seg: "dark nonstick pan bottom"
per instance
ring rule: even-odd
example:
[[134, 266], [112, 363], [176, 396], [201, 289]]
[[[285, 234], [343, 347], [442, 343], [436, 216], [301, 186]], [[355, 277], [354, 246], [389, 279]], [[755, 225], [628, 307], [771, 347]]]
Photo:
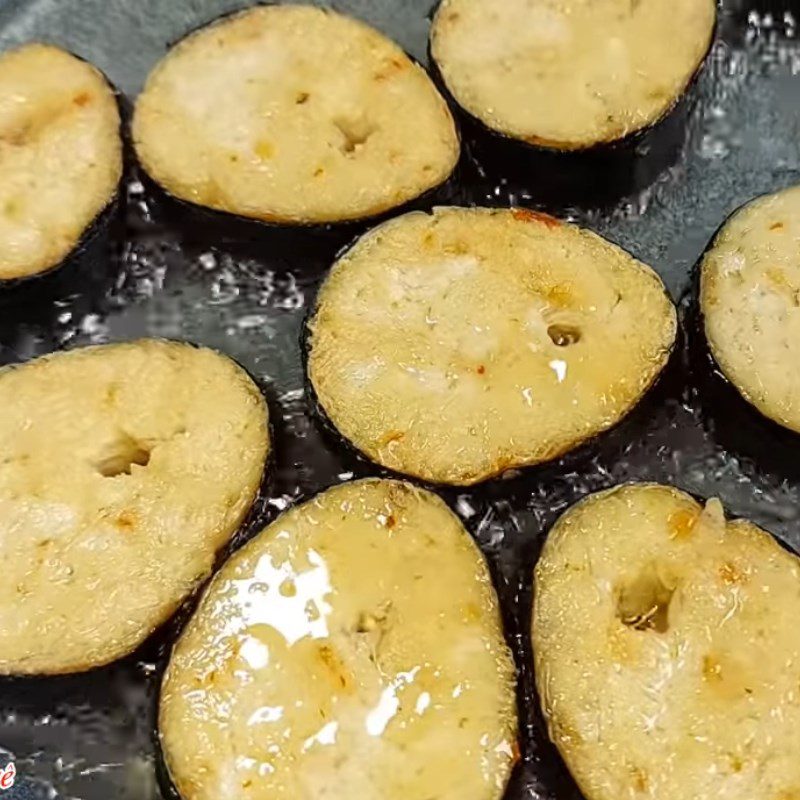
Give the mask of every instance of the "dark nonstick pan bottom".
[[[110, 260], [107, 281], [55, 304], [0, 307], [0, 363], [10, 363], [63, 347], [150, 335], [184, 339], [225, 350], [269, 388], [276, 419], [277, 452], [275, 480], [259, 511], [264, 522], [296, 499], [354, 475], [375, 474], [375, 470], [341, 451], [319, 431], [305, 404], [299, 340], [302, 320], [338, 244], [324, 237], [296, 246], [267, 239], [244, 243], [160, 216], [158, 204], [131, 175], [124, 242]], [[698, 388], [703, 384], [684, 353], [646, 412], [600, 443], [593, 457], [578, 465], [526, 473], [514, 480], [443, 494], [476, 537], [493, 566], [511, 642], [521, 670], [522, 762], [509, 789], [508, 800], [575, 800], [579, 795], [546, 737], [536, 704], [528, 641], [530, 575], [544, 535], [558, 513], [585, 494], [628, 479], [669, 482], [698, 495], [721, 497], [727, 508], [766, 527], [796, 549], [800, 547], [800, 480], [777, 461], [755, 463], [709, 422]], [[689, 138], [682, 159], [645, 192], [604, 209], [571, 208], [546, 210], [568, 215], [616, 241], [659, 270], [676, 301], [691, 287], [691, 269], [723, 219], [749, 197], [800, 181], [800, 80], [791, 76], [800, 63], [795, 17], [780, 4], [726, 1], [711, 62], [698, 87], [699, 99], [689, 123]], [[162, 797], [154, 732], [156, 691], [169, 645], [176, 629], [173, 623], [125, 662], [84, 676], [43, 680], [0, 681], [0, 770], [13, 755], [20, 777], [7, 799], [78, 798], [85, 800], [153, 800]], [[168, 41], [240, 4], [225, 0], [0, 0], [0, 47], [37, 37], [56, 42], [93, 61], [132, 99]], [[335, 8], [364, 18], [393, 37], [415, 56], [424, 61], [430, 0], [338, 0]], [[537, 206], [536, 176], [490, 172], [467, 162], [458, 194], [460, 203]]]

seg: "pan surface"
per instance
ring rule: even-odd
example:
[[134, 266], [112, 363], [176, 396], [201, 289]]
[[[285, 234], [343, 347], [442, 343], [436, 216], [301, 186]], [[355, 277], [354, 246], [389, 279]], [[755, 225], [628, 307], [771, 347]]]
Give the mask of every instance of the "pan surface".
[[[109, 259], [106, 281], [60, 300], [0, 307], [0, 364], [21, 361], [56, 349], [147, 335], [180, 338], [221, 349], [240, 362], [269, 391], [277, 440], [275, 474], [269, 494], [260, 501], [254, 532], [286, 506], [335, 482], [379, 472], [345, 453], [320, 431], [305, 402], [299, 338], [303, 321], [321, 278], [341, 243], [320, 236], [281, 242], [271, 239], [246, 241], [169, 217], [130, 168], [124, 238]], [[545, 534], [558, 514], [585, 494], [629, 479], [668, 482], [701, 496], [719, 496], [727, 508], [766, 527], [796, 549], [800, 548], [800, 471], [798, 458], [753, 459], [736, 450], [707, 419], [688, 357], [678, 357], [652, 403], [604, 440], [583, 463], [566, 463], [467, 491], [449, 490], [442, 493], [479, 542], [492, 565], [521, 679], [522, 762], [508, 791], [507, 800], [579, 800], [579, 795], [545, 734], [535, 698], [528, 640], [531, 572]], [[701, 79], [683, 156], [644, 193], [605, 208], [547, 208], [590, 226], [659, 270], [676, 302], [690, 289], [692, 268], [729, 211], [756, 195], [800, 182], [800, 54], [795, 3], [725, 0], [709, 67]], [[90, 674], [57, 679], [0, 681], [0, 770], [13, 758], [20, 778], [2, 800], [53, 798], [98, 800], [155, 800], [165, 797], [154, 730], [157, 691], [167, 652], [179, 626], [177, 620], [125, 661]], [[243, 5], [235, 0], [0, 0], [0, 49], [37, 38], [57, 43], [96, 63], [132, 102], [152, 64], [186, 31]], [[333, 7], [371, 22], [424, 63], [431, 0], [338, 0]], [[535, 176], [489, 172], [469, 160], [458, 190], [460, 203], [538, 206]]]

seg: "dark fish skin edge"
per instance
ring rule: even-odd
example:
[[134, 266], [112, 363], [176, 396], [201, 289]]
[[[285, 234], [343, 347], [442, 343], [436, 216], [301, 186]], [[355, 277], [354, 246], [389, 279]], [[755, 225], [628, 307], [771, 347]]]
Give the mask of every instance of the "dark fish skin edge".
[[[397, 215], [416, 210], [425, 210], [436, 205], [445, 205], [452, 201], [459, 185], [465, 157], [458, 117], [452, 114], [460, 150], [460, 156], [451, 173], [438, 185], [394, 208], [357, 219], [322, 223], [290, 222], [270, 222], [211, 208], [176, 197], [149, 175], [132, 147], [136, 165], [144, 184], [162, 205], [163, 209], [173, 222], [196, 233], [202, 230], [204, 236], [235, 240], [255, 241], [293, 252], [299, 247], [304, 250], [313, 245], [328, 244], [341, 245], [368, 228]], [[258, 7], [270, 7], [281, 3], [261, 2], [225, 13], [191, 29], [168, 45], [169, 50], [197, 33]], [[428, 70], [408, 52], [403, 51], [407, 57], [433, 79]], [[433, 81], [438, 92], [440, 87]]]
[[[278, 404], [269, 386], [254, 375], [236, 359], [220, 350], [186, 340], [162, 337], [145, 337], [149, 340], [188, 345], [196, 349], [210, 349], [226, 357], [240, 368], [254, 384], [266, 403], [268, 414], [267, 432], [269, 444], [269, 450], [264, 466], [260, 484], [252, 504], [240, 526], [232, 533], [227, 544], [216, 553], [213, 566], [209, 575], [197, 585], [168, 618], [160, 625], [134, 650], [110, 663], [96, 666], [81, 672], [51, 673], [0, 676], [0, 685], [23, 685], [55, 679], [69, 680], [71, 676], [88, 675], [116, 665], [143, 659], [161, 657], [152, 655], [153, 649], [162, 654], [165, 647], [175, 640], [175, 629], [182, 629], [207, 585], [224, 562], [247, 541], [264, 527], [264, 513], [261, 507], [264, 500], [270, 496], [274, 480], [277, 461], [276, 456], [275, 420], [278, 412]], [[99, 345], [89, 345], [75, 348], [67, 348], [56, 352], [66, 352], [96, 347]], [[109, 342], [110, 346], [127, 342]], [[20, 362], [17, 366], [24, 366], [26, 362]], [[15, 368], [13, 364], [6, 367]]]
[[[154, 744], [156, 782], [166, 800], [183, 800], [171, 778], [161, 743], [158, 726], [160, 703], [164, 673], [174, 648], [213, 578], [223, 565], [234, 553], [265, 528], [275, 515], [262, 510], [262, 503], [271, 495], [276, 473], [277, 461], [276, 421], [278, 417], [279, 405], [270, 387], [254, 375], [237, 360], [225, 354], [240, 367], [258, 388], [265, 400], [269, 413], [268, 432], [270, 447], [259, 490], [247, 515], [237, 531], [233, 533], [227, 545], [217, 553], [214, 565], [209, 575], [192, 590], [167, 622], [152, 635], [143, 646], [154, 652], [151, 657], [159, 666], [156, 690], [151, 693], [153, 727], [151, 731], [151, 737]], [[165, 340], [178, 341], [198, 347], [203, 346], [182, 340]]]
[[[449, 89], [433, 54], [430, 34], [428, 44], [429, 70], [437, 86], [461, 121], [465, 141], [477, 161], [488, 168], [510, 175], [522, 175], [533, 180], [529, 187], [535, 192], [535, 200], [561, 206], [594, 207], [612, 204], [622, 198], [643, 191], [662, 173], [678, 160], [687, 137], [689, 120], [699, 95], [699, 84], [719, 35], [719, 10], [708, 48], [681, 96], [653, 123], [620, 139], [597, 144], [581, 149], [567, 151], [523, 141], [491, 128], [460, 105]], [[439, 0], [428, 15], [432, 22], [441, 4]]]
[[[547, 743], [549, 749], [539, 765], [555, 776], [552, 780], [563, 787], [569, 798], [583, 797], [556, 746], [550, 738], [542, 706], [535, 674], [532, 636], [535, 587], [535, 569], [539, 562], [543, 548], [554, 527], [559, 523], [564, 516], [589, 499], [596, 491], [583, 496], [558, 515], [552, 524], [538, 540], [531, 570], [529, 588], [525, 595], [528, 602], [523, 605], [524, 612], [520, 621], [522, 629], [526, 632], [522, 639], [522, 656], [524, 660], [522, 669], [531, 685], [536, 687], [533, 696], [533, 708], [529, 710], [529, 724], [538, 731], [537, 738], [540, 742]], [[800, 558], [800, 553], [782, 539], [759, 525], [779, 546], [792, 555]], [[704, 506], [709, 498], [701, 496], [682, 486], [672, 486], [693, 498], [700, 506]], [[608, 488], [612, 490], [627, 486], [641, 485], [642, 481], [626, 481]], [[521, 709], [525, 708], [525, 698], [521, 696]], [[731, 521], [739, 518], [726, 516], [726, 520]]]
[[157, 204], [157, 213], [162, 215], [190, 238], [209, 244], [230, 243], [235, 247], [254, 248], [269, 246], [273, 257], [283, 257], [287, 262], [296, 264], [298, 256], [315, 256], [322, 249], [326, 257], [354, 237], [363, 233], [370, 227], [398, 215], [417, 210], [427, 211], [434, 206], [450, 204], [459, 186], [463, 155], [445, 182], [397, 208], [362, 220], [337, 223], [286, 225], [261, 221], [209, 208], [180, 199], [172, 195], [147, 174], [141, 162], [137, 162], [137, 168], [148, 195]]
[[[267, 521], [260, 523], [252, 529], [249, 536], [227, 550], [224, 558], [219, 560], [212, 574], [184, 603], [165, 628], [169, 633], [164, 638], [157, 654], [161, 668], [156, 691], [152, 693], [152, 718], [156, 722], [150, 734], [154, 745], [156, 780], [165, 800], [185, 800], [178, 790], [170, 772], [159, 731], [160, 708], [164, 674], [173, 651], [179, 642], [186, 626], [195, 613], [211, 581], [223, 564], [240, 548], [288, 509], [286, 509]], [[508, 612], [498, 600], [498, 613], [501, 617], [503, 636], [515, 663], [516, 677], [515, 681], [517, 701], [517, 740], [520, 745], [523, 738], [522, 726], [524, 721], [525, 702], [520, 684], [519, 675], [523, 667], [518, 654], [519, 647], [512, 637], [513, 630], [506, 617]], [[350, 482], [367, 479], [394, 479], [413, 486], [419, 483], [402, 475], [392, 475], [383, 470], [383, 473], [355, 477], [348, 481], [336, 481], [312, 493], [296, 498], [292, 504], [292, 508], [308, 502], [334, 488]], [[456, 512], [450, 499], [431, 487], [423, 487], [444, 502], [449, 510], [471, 537], [475, 540], [474, 534]], [[478, 545], [478, 551], [490, 573], [493, 591], [497, 597], [499, 593], [499, 577], [495, 566]], [[522, 765], [521, 759], [514, 766], [508, 781], [509, 786], [519, 777]]]
[[108, 255], [114, 241], [121, 238], [119, 229], [122, 224], [126, 175], [125, 165], [128, 160], [128, 143], [126, 134], [128, 107], [126, 99], [106, 75], [97, 66], [78, 55], [70, 52], [72, 56], [89, 65], [102, 76], [116, 99], [120, 117], [119, 133], [123, 144], [123, 168], [119, 183], [105, 206], [87, 227], [74, 247], [63, 260], [47, 269], [31, 275], [4, 280], [0, 279], [0, 312], [5, 313], [5, 306], [45, 300], [50, 301], [84, 289], [86, 284], [100, 282], [108, 271]]
[[703, 424], [716, 441], [732, 453], [755, 462], [759, 469], [793, 480], [800, 479], [800, 434], [785, 427], [764, 415], [742, 395], [738, 388], [730, 381], [713, 355], [706, 335], [700, 291], [702, 265], [705, 258], [715, 247], [718, 237], [734, 216], [755, 200], [773, 193], [772, 191], [748, 200], [728, 215], [714, 234], [693, 268], [690, 290], [682, 305], [688, 334], [688, 367], [690, 384], [698, 393]]
[[[597, 455], [599, 446], [623, 447], [626, 430], [630, 438], [631, 431], [648, 419], [650, 413], [663, 399], [664, 395], [676, 382], [681, 359], [683, 334], [679, 323], [674, 342], [666, 362], [652, 384], [616, 425], [584, 441], [566, 453], [548, 462], [509, 470], [511, 475], [521, 472], [521, 480], [529, 480], [537, 475], [556, 475], [563, 472], [578, 471]], [[485, 488], [488, 492], [501, 481], [504, 486], [513, 478], [495, 475], [469, 485], [440, 484], [390, 469], [373, 461], [353, 443], [340, 433], [322, 405], [310, 378], [308, 364], [312, 347], [311, 325], [317, 311], [317, 300], [310, 304], [301, 328], [300, 340], [306, 401], [309, 412], [328, 441], [337, 444], [355, 463], [368, 465], [380, 475], [413, 482], [435, 491], [461, 491]], [[360, 241], [360, 235], [336, 255], [334, 265]], [[329, 269], [319, 286], [320, 291], [329, 274]], [[664, 287], [664, 295], [675, 306]]]

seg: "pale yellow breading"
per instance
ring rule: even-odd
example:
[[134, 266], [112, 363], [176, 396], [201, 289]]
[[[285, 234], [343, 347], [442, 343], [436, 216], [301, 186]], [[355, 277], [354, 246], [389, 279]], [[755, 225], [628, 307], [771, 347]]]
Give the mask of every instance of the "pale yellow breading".
[[718, 499], [702, 505], [675, 488], [637, 483], [591, 496], [570, 509], [551, 530], [535, 573], [532, 633], [537, 686], [551, 736], [587, 800], [639, 800], [645, 798], [707, 800], [790, 800], [800, 793], [800, 635], [796, 621], [800, 610], [800, 561], [754, 524], [743, 520], [727, 522]]
[[320, 291], [317, 308], [309, 324], [308, 373], [323, 410], [342, 435], [372, 460], [395, 470], [438, 483], [471, 484], [519, 467], [549, 461], [619, 422], [651, 386], [667, 362], [676, 334], [676, 313], [658, 276], [648, 267], [594, 233], [528, 210], [441, 208], [431, 214], [411, 213], [374, 228], [336, 263]]
[[394, 208], [443, 183], [453, 171], [461, 150], [452, 115], [426, 73], [392, 41], [360, 21], [326, 9], [297, 5], [260, 6], [224, 19], [184, 39], [156, 66], [137, 102], [132, 131], [138, 156], [150, 176], [176, 197], [236, 215], [281, 223], [324, 223], [364, 218]]
[[800, 432], [800, 187], [794, 187], [775, 194], [757, 199], [740, 210], [727, 222], [703, 260], [701, 270], [701, 306], [706, 337], [712, 354], [725, 375], [746, 399], [766, 416], [794, 431]]
[[226, 800], [324, 798], [328, 800], [501, 800], [516, 757], [517, 728], [514, 663], [503, 636], [498, 604], [484, 558], [458, 519], [438, 497], [405, 483], [372, 479], [338, 486], [287, 512], [232, 557], [215, 577], [174, 650], [163, 682], [159, 720], [161, 743], [170, 774], [183, 800]]
[[614, 141], [653, 124], [676, 104], [709, 50], [716, 19], [716, 0], [451, 0], [442, 0], [430, 31], [432, 54], [450, 91], [463, 108], [494, 130], [531, 143], [568, 150]]
[[122, 173], [122, 149], [119, 112], [115, 93], [101, 73], [88, 63], [52, 45], [30, 44], [0, 55], [0, 280], [27, 277], [55, 267], [71, 253], [93, 222], [114, 198]]
[[0, 564], [0, 675], [74, 672], [102, 665], [129, 653], [169, 617], [212, 568], [216, 556], [242, 522], [258, 491], [269, 446], [265, 400], [244, 371], [228, 358], [205, 348], [156, 340], [143, 340], [132, 343], [85, 348], [50, 356], [0, 372]]

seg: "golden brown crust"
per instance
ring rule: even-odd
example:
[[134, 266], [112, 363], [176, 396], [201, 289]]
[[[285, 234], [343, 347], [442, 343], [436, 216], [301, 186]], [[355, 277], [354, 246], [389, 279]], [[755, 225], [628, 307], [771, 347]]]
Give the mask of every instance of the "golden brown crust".
[[258, 389], [236, 364], [211, 350], [156, 339], [63, 352], [0, 372], [0, 439], [4, 444], [0, 465], [0, 554], [4, 575], [0, 587], [0, 674], [53, 674], [86, 670], [128, 654], [164, 622], [211, 569], [216, 555], [239, 526], [257, 493], [268, 449], [266, 405]]
[[591, 0], [503, 0], [443, 0], [437, 11], [431, 31], [431, 50], [450, 92], [468, 112], [494, 130], [532, 144], [562, 150], [574, 150], [619, 140], [656, 122], [675, 105], [708, 52], [716, 20], [715, 0]]
[[119, 110], [114, 92], [98, 69], [62, 50], [45, 44], [30, 44], [0, 55], [0, 281], [30, 276], [55, 267], [71, 253], [90, 226], [114, 198], [122, 173], [122, 151]]
[[703, 260], [701, 270], [701, 306], [706, 337], [711, 353], [725, 375], [743, 396], [764, 415], [796, 432], [800, 432], [800, 282], [800, 186], [757, 199], [740, 210], [726, 223]]
[[800, 735], [800, 705], [796, 694], [800, 671], [800, 641], [794, 621], [800, 600], [800, 561], [754, 524], [741, 519], [726, 523], [721, 504], [715, 499], [703, 506], [676, 488], [636, 483], [591, 496], [570, 509], [551, 530], [535, 572], [533, 632], [537, 685], [550, 733], [587, 800], [618, 800], [623, 797], [765, 800], [791, 796], [800, 784], [796, 744]]
[[320, 292], [317, 308], [309, 326], [308, 374], [322, 408], [339, 432], [360, 451], [386, 467], [438, 483], [471, 484], [519, 467], [546, 462], [619, 422], [654, 382], [669, 357], [676, 333], [676, 313], [656, 273], [598, 235], [543, 214], [526, 210], [440, 208], [431, 214], [415, 213], [399, 217], [369, 232], [336, 263]]
[[283, 223], [323, 223], [359, 219], [379, 214], [413, 199], [444, 182], [451, 175], [461, 151], [452, 115], [425, 72], [394, 43], [363, 23], [330, 10], [289, 4], [257, 7], [217, 22], [184, 39], [154, 68], [137, 103], [132, 130], [138, 156], [150, 176], [176, 197], [219, 210], [264, 221]]
[[443, 800], [500, 800], [513, 767], [517, 729], [513, 660], [504, 640], [498, 606], [485, 561], [457, 518], [438, 497], [405, 483], [373, 479], [340, 485], [285, 513], [229, 560], [214, 579], [175, 648], [163, 683], [159, 720], [161, 740], [171, 777], [184, 800], [244, 800], [255, 796], [283, 800], [324, 796], [330, 800], [436, 798]]

